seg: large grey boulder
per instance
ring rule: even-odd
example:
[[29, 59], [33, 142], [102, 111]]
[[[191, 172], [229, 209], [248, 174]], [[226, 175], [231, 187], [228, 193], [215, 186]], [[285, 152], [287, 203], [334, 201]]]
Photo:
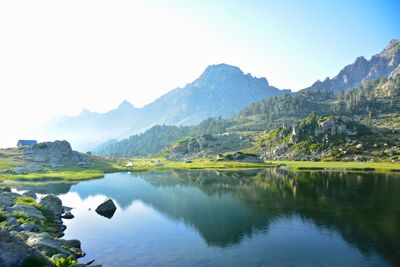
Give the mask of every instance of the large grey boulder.
[[19, 204], [15, 204], [14, 206], [6, 208], [6, 212], [14, 214], [23, 214], [26, 216], [33, 217], [39, 220], [46, 220], [41, 211], [36, 208], [32, 206], [25, 205]]
[[24, 149], [25, 155], [35, 162], [39, 164], [53, 167], [64, 166], [74, 166], [87, 167], [90, 165], [86, 157], [82, 154], [78, 152], [72, 150], [71, 146], [69, 142], [65, 141], [44, 142]]
[[29, 258], [36, 257], [40, 257], [39, 253], [33, 249], [26, 245], [22, 239], [9, 232], [5, 231], [0, 231], [0, 266], [5, 267], [17, 267], [24, 266]]
[[42, 253], [48, 257], [50, 257], [56, 254], [62, 254], [66, 256], [68, 256], [72, 254], [63, 247], [63, 243], [56, 239], [55, 239], [47, 233], [36, 233], [34, 234], [30, 234], [28, 240], [26, 241], [27, 245], [28, 245], [38, 250]]
[[39, 203], [45, 207], [54, 217], [55, 218], [60, 218], [63, 211], [62, 201], [56, 196], [51, 194], [49, 194], [41, 199]]
[[95, 211], [100, 215], [109, 218], [111, 218], [114, 214], [116, 210], [116, 207], [114, 203], [111, 199], [108, 199], [105, 201], [97, 207]]

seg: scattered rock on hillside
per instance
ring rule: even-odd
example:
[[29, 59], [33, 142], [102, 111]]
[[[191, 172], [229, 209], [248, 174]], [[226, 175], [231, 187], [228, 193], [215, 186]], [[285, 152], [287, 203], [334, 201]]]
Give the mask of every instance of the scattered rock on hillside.
[[251, 146], [250, 137], [244, 136], [238, 133], [224, 133], [222, 134], [206, 134], [201, 136], [193, 137], [183, 141], [173, 144], [170, 149], [170, 153], [168, 157], [171, 160], [176, 160], [189, 161], [198, 158], [203, 158], [208, 157], [219, 154], [242, 149]]
[[258, 156], [254, 154], [247, 154], [240, 152], [234, 152], [236, 153], [225, 155], [224, 158], [222, 160], [234, 161], [243, 162], [259, 163], [263, 163], [263, 160]]

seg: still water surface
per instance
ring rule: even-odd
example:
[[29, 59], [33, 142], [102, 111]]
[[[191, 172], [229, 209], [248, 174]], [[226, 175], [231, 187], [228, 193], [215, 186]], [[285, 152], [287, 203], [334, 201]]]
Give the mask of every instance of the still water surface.
[[[108, 174], [102, 179], [80, 182], [76, 184], [27, 184], [21, 183], [14, 186], [20, 189], [33, 189], [40, 193], [54, 193], [59, 195], [64, 205], [73, 207], [74, 220], [64, 220], [67, 227], [64, 238], [81, 240], [83, 250], [88, 254], [80, 262], [85, 262], [94, 259], [105, 266], [340, 266], [400, 266], [400, 174], [368, 174], [316, 172], [290, 172], [279, 170], [238, 172], [193, 171], [130, 173], [120, 173]], [[111, 219], [99, 215], [94, 210], [106, 197], [114, 200], [117, 210]]]

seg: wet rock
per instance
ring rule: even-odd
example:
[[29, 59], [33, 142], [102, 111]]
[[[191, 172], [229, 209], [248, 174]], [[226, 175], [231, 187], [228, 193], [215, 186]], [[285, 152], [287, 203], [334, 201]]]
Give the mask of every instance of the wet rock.
[[60, 242], [62, 242], [62, 244], [68, 247], [81, 248], [81, 243], [80, 241], [76, 239], [72, 239], [68, 240], [61, 239]]
[[63, 222], [61, 219], [56, 219], [55, 218], [54, 223], [59, 225], [64, 223]]
[[114, 214], [116, 210], [116, 207], [114, 203], [111, 199], [107, 199], [107, 200], [98, 206], [95, 211], [100, 215], [109, 218], [111, 218]]
[[65, 219], [70, 219], [74, 218], [74, 216], [70, 211], [66, 211], [61, 217]]
[[60, 218], [63, 211], [62, 202], [57, 196], [51, 194], [44, 197], [40, 200], [40, 204], [44, 206], [54, 217], [55, 218]]

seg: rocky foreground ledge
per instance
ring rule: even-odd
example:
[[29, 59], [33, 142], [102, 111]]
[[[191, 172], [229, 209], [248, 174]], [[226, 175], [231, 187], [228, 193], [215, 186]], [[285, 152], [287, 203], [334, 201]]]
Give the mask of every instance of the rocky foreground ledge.
[[56, 267], [75, 266], [73, 267], [84, 266], [99, 267], [102, 265], [78, 264], [77, 259], [86, 255], [81, 249], [81, 244], [79, 240], [66, 240], [61, 238], [66, 227], [61, 218], [73, 218], [69, 208], [62, 206], [62, 201], [56, 196], [52, 195], [48, 195], [38, 200], [34, 192], [27, 192], [22, 195], [11, 191], [9, 187], [0, 187], [0, 266], [5, 267], [28, 267], [45, 266]]

